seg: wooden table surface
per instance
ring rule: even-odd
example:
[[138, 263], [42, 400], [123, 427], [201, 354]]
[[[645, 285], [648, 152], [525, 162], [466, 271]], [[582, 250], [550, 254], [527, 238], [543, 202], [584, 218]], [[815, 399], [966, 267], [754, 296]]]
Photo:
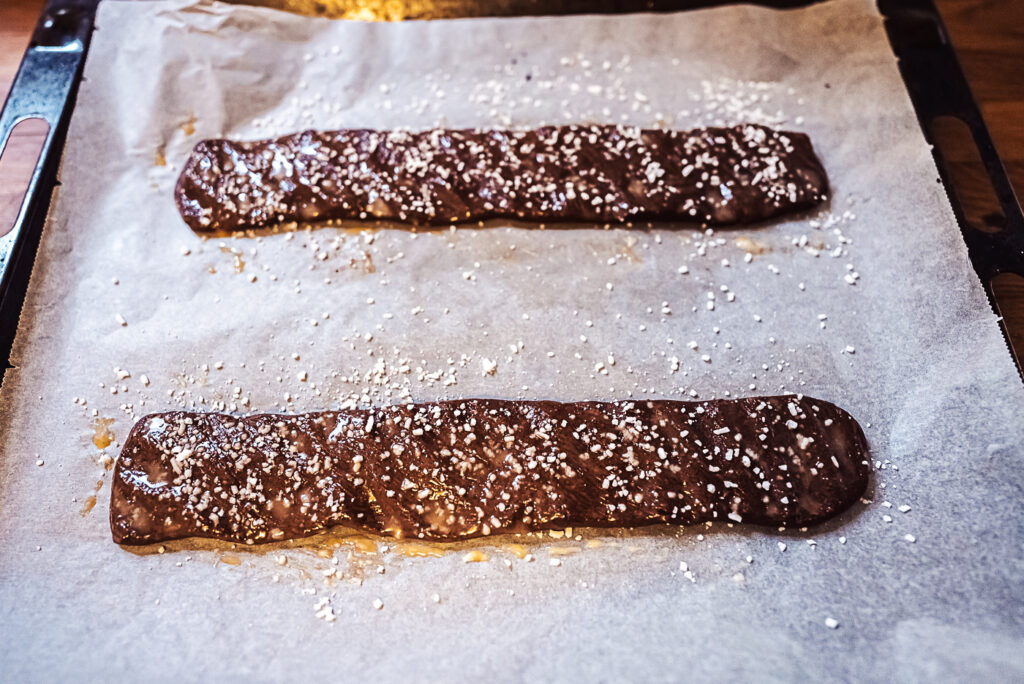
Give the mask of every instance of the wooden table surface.
[[[1019, 198], [1024, 198], [1024, 0], [935, 0], [987, 125]], [[26, 122], [20, 126], [0, 159], [0, 233], [5, 232], [12, 223], [45, 128], [36, 122]], [[0, 0], [0, 98], [5, 97], [45, 0]], [[969, 221], [991, 222], [991, 190], [986, 190], [985, 174], [970, 146], [952, 138], [943, 147], [963, 196]], [[1000, 276], [995, 285], [997, 303], [1005, 319], [1018, 357], [1024, 356], [1024, 280], [1013, 276]]]

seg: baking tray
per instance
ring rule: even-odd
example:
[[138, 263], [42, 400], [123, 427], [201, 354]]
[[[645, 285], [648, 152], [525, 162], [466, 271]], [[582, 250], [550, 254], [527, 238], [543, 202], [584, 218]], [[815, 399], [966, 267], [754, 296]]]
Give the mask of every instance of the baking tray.
[[[972, 265], [985, 288], [994, 311], [993, 278], [1006, 272], [1024, 277], [1024, 214], [962, 71], [946, 31], [932, 0], [878, 0], [888, 37], [926, 139], [930, 142], [940, 175], [967, 246]], [[0, 115], [0, 154], [16, 123], [33, 118], [45, 120], [49, 127], [12, 230], [0, 238], [0, 373], [9, 367], [10, 354], [42, 229], [55, 185], [66, 132], [91, 37], [98, 0], [50, 0], [42, 13]], [[389, 15], [412, 19], [588, 13], [667, 12], [729, 4], [708, 0], [408, 0], [387, 3]], [[943, 118], [956, 118], [968, 128], [999, 205], [985, 226], [972, 225], [966, 218], [966, 209], [933, 134], [935, 122]], [[300, 0], [254, 0], [248, 3], [328, 16], [343, 14], [349, 4], [343, 0], [323, 3]], [[779, 8], [804, 6], [813, 3], [796, 0], [776, 0], [756, 3]], [[1019, 371], [1024, 373], [1019, 355], [1013, 354]], [[1000, 323], [1011, 352], [1005, 321]]]

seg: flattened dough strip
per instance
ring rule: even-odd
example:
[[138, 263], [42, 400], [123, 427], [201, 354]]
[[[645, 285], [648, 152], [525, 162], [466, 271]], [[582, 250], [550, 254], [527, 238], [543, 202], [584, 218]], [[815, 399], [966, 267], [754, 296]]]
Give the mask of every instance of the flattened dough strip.
[[216, 139], [197, 143], [174, 188], [181, 218], [196, 232], [225, 232], [273, 226], [285, 222], [349, 219], [375, 219], [438, 225], [497, 218], [536, 222], [559, 221], [618, 223], [634, 220], [686, 221], [712, 225], [751, 222], [814, 205], [827, 197], [828, 179], [806, 135], [747, 124], [726, 128], [705, 128], [686, 131], [652, 130], [610, 125], [549, 126], [531, 130], [430, 130], [415, 132], [355, 129], [326, 132], [306, 131], [271, 140], [244, 142]]
[[186, 537], [207, 537], [243, 543], [259, 543], [306, 536], [338, 524], [381, 535], [447, 541], [504, 533], [571, 527], [631, 527], [659, 523], [686, 525], [711, 520], [774, 526], [805, 526], [833, 517], [855, 503], [867, 486], [869, 466], [866, 440], [856, 420], [835, 405], [808, 397], [780, 396], [697, 402], [647, 401], [570, 403], [476, 399], [292, 415], [259, 414], [241, 418], [217, 413], [166, 412], [145, 417], [134, 426], [116, 464], [109, 517], [115, 543], [145, 544]]

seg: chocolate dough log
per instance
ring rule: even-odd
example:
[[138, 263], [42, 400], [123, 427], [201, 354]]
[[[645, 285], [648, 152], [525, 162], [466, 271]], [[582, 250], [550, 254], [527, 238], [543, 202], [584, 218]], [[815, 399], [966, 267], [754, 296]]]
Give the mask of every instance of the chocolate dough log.
[[174, 196], [182, 217], [195, 232], [218, 232], [271, 226], [282, 222], [339, 219], [382, 219], [424, 224], [445, 224], [498, 217], [534, 221], [620, 222], [636, 219], [693, 221], [709, 224], [751, 222], [820, 202], [829, 190], [826, 174], [806, 135], [749, 124], [728, 128], [709, 128], [686, 131], [649, 130], [609, 125], [550, 126], [528, 131], [476, 130], [379, 131], [360, 129], [327, 132], [307, 131], [276, 139], [251, 142], [208, 140], [197, 143], [178, 180]]
[[550, 401], [462, 400], [299, 415], [255, 415], [242, 418], [216, 413], [167, 412], [142, 418], [133, 428], [116, 464], [109, 517], [115, 543], [144, 544], [186, 537], [207, 537], [254, 544], [303, 537], [337, 524], [387, 536], [449, 541], [501, 533], [571, 527], [630, 527], [658, 523], [686, 525], [710, 520], [776, 526], [804, 526], [822, 521], [850, 507], [865, 490], [869, 469], [866, 441], [857, 421], [835, 405], [806, 397], [784, 396], [698, 402], [654, 401], [556, 403]]

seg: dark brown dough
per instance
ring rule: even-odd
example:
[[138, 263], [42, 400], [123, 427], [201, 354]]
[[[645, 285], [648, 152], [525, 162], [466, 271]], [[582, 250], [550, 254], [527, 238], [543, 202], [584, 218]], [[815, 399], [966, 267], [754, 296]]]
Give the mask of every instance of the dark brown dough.
[[115, 467], [109, 519], [115, 543], [145, 544], [187, 537], [208, 537], [236, 542], [259, 543], [307, 536], [337, 524], [380, 535], [448, 541], [501, 533], [572, 527], [631, 527], [657, 523], [684, 525], [713, 520], [774, 526], [804, 526], [824, 521], [851, 506], [865, 490], [869, 469], [866, 441], [857, 421], [833, 404], [805, 397], [780, 396], [699, 402], [645, 401], [568, 403], [477, 399], [296, 415], [255, 415], [242, 418], [216, 413], [169, 412], [147, 416], [134, 425]]
[[712, 225], [752, 222], [821, 202], [828, 192], [827, 176], [806, 135], [747, 124], [728, 128], [708, 128], [685, 131], [651, 130], [609, 125], [550, 126], [531, 130], [431, 130], [415, 132], [356, 129], [327, 132], [307, 131], [271, 140], [252, 142], [205, 140], [196, 145], [178, 180], [174, 195], [183, 220], [196, 232], [221, 232], [272, 226], [283, 222], [340, 219], [380, 219], [433, 225], [498, 218], [534, 221], [623, 222], [633, 220], [680, 220]]

